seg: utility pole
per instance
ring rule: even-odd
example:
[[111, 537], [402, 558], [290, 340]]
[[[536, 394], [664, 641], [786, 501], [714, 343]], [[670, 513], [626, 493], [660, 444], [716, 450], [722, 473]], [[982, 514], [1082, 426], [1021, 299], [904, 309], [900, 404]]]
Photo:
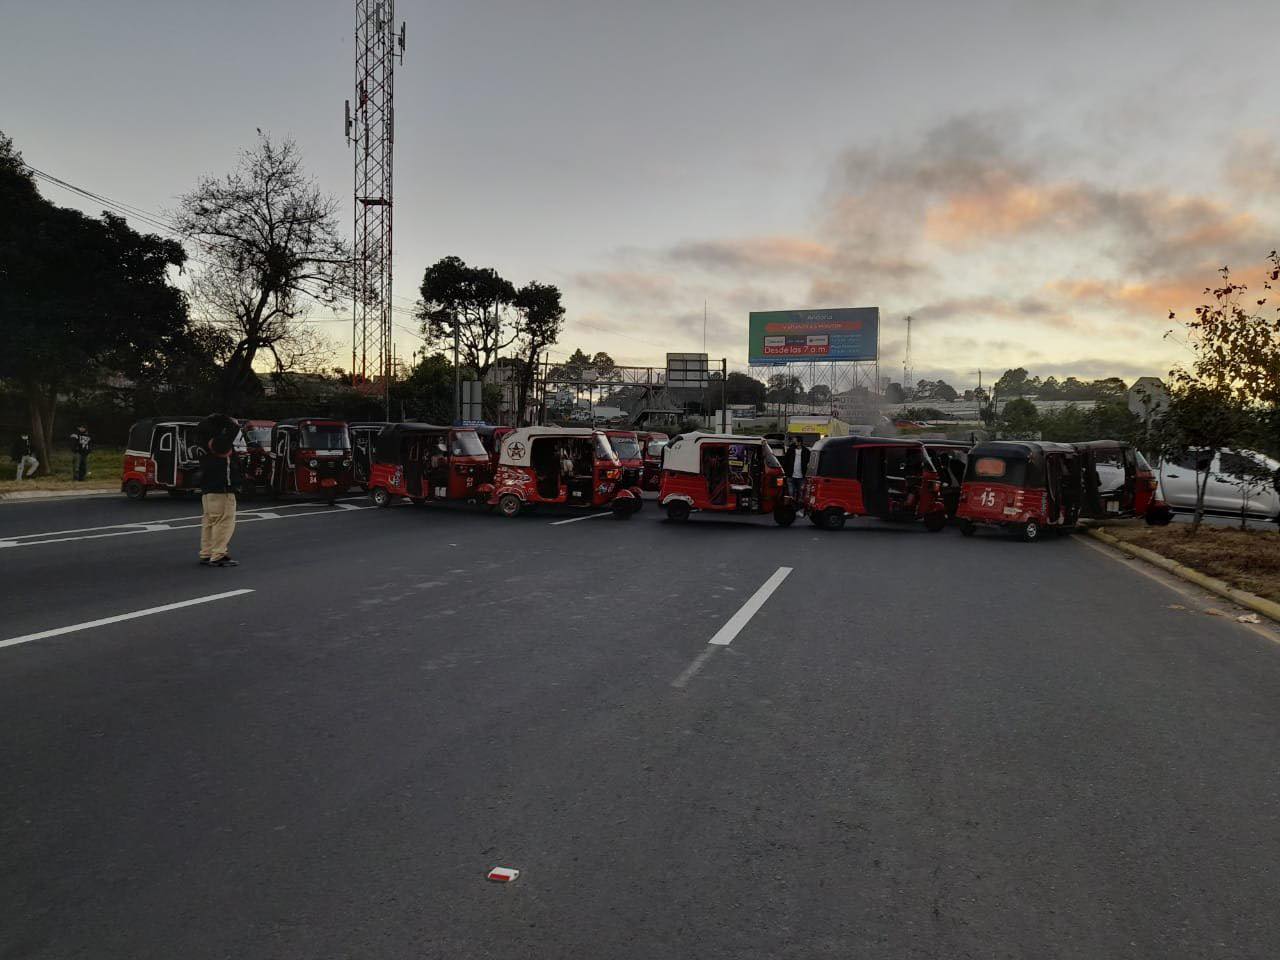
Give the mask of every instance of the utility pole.
[[394, 135], [393, 85], [396, 60], [402, 63], [405, 46], [405, 24], [395, 27], [394, 0], [356, 0], [355, 100], [345, 102], [345, 132], [348, 143], [354, 146], [353, 198], [354, 213], [353, 286], [353, 381], [357, 373], [365, 383], [381, 378], [386, 418], [390, 419], [390, 389], [392, 373], [392, 167]]
[[910, 389], [912, 382], [911, 334], [912, 317], [909, 314], [906, 318], [906, 341], [903, 364], [903, 385], [904, 391]]

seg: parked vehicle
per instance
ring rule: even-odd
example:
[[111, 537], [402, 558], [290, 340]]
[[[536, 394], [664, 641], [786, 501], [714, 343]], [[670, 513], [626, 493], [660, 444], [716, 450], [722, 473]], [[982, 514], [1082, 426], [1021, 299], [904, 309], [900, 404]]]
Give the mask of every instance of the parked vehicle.
[[785, 445], [793, 438], [798, 438], [806, 447], [811, 447], [820, 440], [829, 437], [842, 437], [851, 434], [850, 425], [834, 416], [793, 415], [789, 418], [783, 440]]
[[622, 466], [603, 431], [584, 428], [538, 426], [514, 429], [502, 438], [490, 503], [505, 517], [516, 517], [523, 508], [541, 504], [560, 504], [582, 507], [609, 507], [617, 519], [626, 519], [643, 505], [638, 492], [622, 485]]
[[957, 512], [963, 535], [972, 536], [979, 524], [1001, 527], [1029, 542], [1039, 539], [1045, 530], [1068, 531], [1074, 528], [1080, 515], [1084, 490], [1081, 472], [1081, 455], [1073, 445], [1030, 441], [985, 441], [975, 445], [969, 452], [964, 483]]
[[271, 433], [275, 421], [251, 419], [239, 420], [241, 428], [241, 440], [237, 442], [236, 449], [242, 454], [243, 474], [242, 496], [246, 498], [254, 496], [259, 490], [265, 491], [270, 488], [271, 476]]
[[942, 530], [948, 518], [938, 471], [923, 443], [911, 440], [872, 437], [846, 436], [822, 439], [814, 445], [803, 494], [805, 508], [813, 524], [828, 530], [841, 529], [849, 517], [870, 516], [893, 521], [921, 521], [930, 532]]
[[123, 460], [121, 490], [131, 499], [142, 499], [150, 490], [163, 489], [172, 496], [183, 496], [199, 489], [201, 451], [198, 444], [197, 427], [202, 418], [197, 416], [183, 417], [148, 417], [131, 425]]
[[669, 440], [668, 434], [660, 432], [642, 432], [637, 434], [642, 449], [643, 459], [643, 473], [641, 484], [642, 490], [655, 491], [660, 487], [663, 452]]
[[695, 511], [756, 515], [772, 514], [777, 525], [789, 526], [796, 517], [796, 504], [786, 491], [782, 467], [765, 438], [694, 432], [672, 437], [665, 448], [658, 501], [672, 521], [685, 521]]
[[491, 461], [474, 429], [414, 423], [394, 423], [383, 428], [374, 442], [369, 491], [374, 503], [380, 507], [389, 507], [396, 497], [407, 497], [418, 503], [456, 501], [487, 502], [493, 492]]
[[967, 441], [945, 440], [926, 440], [922, 442], [938, 473], [941, 496], [948, 518], [953, 518], [957, 511], [967, 463], [968, 454], [973, 444]]
[[644, 470], [642, 450], [636, 433], [628, 430], [606, 429], [605, 433], [611, 446], [618, 457], [622, 468], [622, 486], [633, 488], [638, 492], [641, 488]]
[[492, 469], [496, 470], [498, 460], [500, 455], [502, 440], [516, 428], [507, 426], [481, 425], [473, 428], [490, 457]]
[[356, 421], [346, 423], [351, 442], [352, 473], [354, 481], [364, 489], [369, 490], [371, 471], [373, 460], [373, 449], [376, 438], [389, 423], [373, 421]]
[[1280, 522], [1280, 493], [1277, 486], [1280, 476], [1280, 462], [1256, 451], [1244, 449], [1228, 449], [1211, 454], [1207, 451], [1193, 451], [1177, 459], [1163, 461], [1159, 471], [1159, 484], [1164, 499], [1171, 508], [1182, 511], [1195, 510], [1197, 481], [1205, 483], [1204, 504], [1205, 512], [1238, 517], [1243, 513], [1249, 517]]
[[332, 504], [340, 496], [348, 491], [354, 482], [351, 443], [346, 424], [342, 421], [325, 418], [292, 418], [275, 422], [272, 432], [272, 495], [280, 496], [292, 493], [320, 496]]
[[1141, 453], [1129, 443], [1110, 439], [1072, 444], [1082, 457], [1080, 465], [1083, 488], [1080, 515], [1095, 519], [1141, 517], [1150, 525], [1166, 525], [1172, 520], [1169, 506], [1160, 498], [1158, 478]]

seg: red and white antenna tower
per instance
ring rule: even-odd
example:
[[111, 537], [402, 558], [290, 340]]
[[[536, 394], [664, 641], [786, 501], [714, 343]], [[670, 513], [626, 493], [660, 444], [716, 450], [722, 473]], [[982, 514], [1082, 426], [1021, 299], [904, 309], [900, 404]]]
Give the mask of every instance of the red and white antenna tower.
[[353, 350], [352, 368], [353, 382], [366, 386], [380, 382], [389, 418], [392, 350], [392, 294], [393, 154], [394, 130], [393, 84], [396, 61], [402, 62], [405, 45], [405, 24], [395, 27], [394, 0], [356, 0], [355, 99], [346, 103], [345, 130], [347, 141], [354, 146]]

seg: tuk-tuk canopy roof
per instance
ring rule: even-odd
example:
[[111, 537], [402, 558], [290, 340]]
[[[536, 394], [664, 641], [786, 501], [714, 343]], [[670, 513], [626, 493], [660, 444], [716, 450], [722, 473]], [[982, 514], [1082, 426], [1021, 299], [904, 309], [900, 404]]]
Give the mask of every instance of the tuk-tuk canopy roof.
[[839, 437], [825, 437], [817, 441], [812, 448], [813, 452], [843, 446], [907, 447], [920, 448], [927, 444], [921, 440], [904, 438], [886, 438], [871, 436], [850, 435]]
[[192, 416], [159, 416], [140, 419], [131, 425], [128, 436], [127, 445], [128, 449], [138, 451], [150, 451], [154, 431], [157, 426], [170, 425], [195, 426], [205, 417], [198, 415]]
[[502, 438], [499, 460], [500, 465], [517, 466], [531, 466], [532, 441], [547, 438], [588, 439], [598, 436], [605, 440], [603, 431], [587, 428], [558, 427], [554, 426], [531, 426], [513, 430]]
[[398, 422], [385, 424], [374, 440], [374, 460], [381, 463], [397, 464], [402, 461], [402, 444], [404, 437], [428, 434], [449, 434], [451, 427], [417, 422]]
[[674, 435], [663, 449], [663, 469], [689, 473], [698, 472], [701, 468], [700, 463], [701, 447], [707, 443], [730, 444], [749, 446], [762, 446], [767, 442], [763, 437], [695, 432]]
[[275, 427], [294, 427], [309, 423], [322, 424], [329, 424], [347, 426], [346, 422], [339, 418], [324, 416], [313, 416], [307, 417], [300, 417], [286, 418], [275, 421]]
[[973, 446], [970, 451], [970, 458], [985, 456], [998, 457], [1008, 459], [1024, 459], [1028, 460], [1041, 459], [1045, 453], [1070, 454], [1078, 453], [1074, 445], [1043, 441], [1024, 441], [1002, 440], [1000, 441], [982, 441]]

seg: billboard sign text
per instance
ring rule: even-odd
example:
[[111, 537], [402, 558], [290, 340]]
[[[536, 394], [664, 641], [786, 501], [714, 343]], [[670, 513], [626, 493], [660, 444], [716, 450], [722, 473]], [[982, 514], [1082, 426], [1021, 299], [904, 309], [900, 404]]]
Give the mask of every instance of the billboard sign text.
[[749, 316], [749, 364], [763, 364], [814, 361], [870, 361], [878, 359], [879, 307], [813, 310], [798, 310], [751, 312]]

